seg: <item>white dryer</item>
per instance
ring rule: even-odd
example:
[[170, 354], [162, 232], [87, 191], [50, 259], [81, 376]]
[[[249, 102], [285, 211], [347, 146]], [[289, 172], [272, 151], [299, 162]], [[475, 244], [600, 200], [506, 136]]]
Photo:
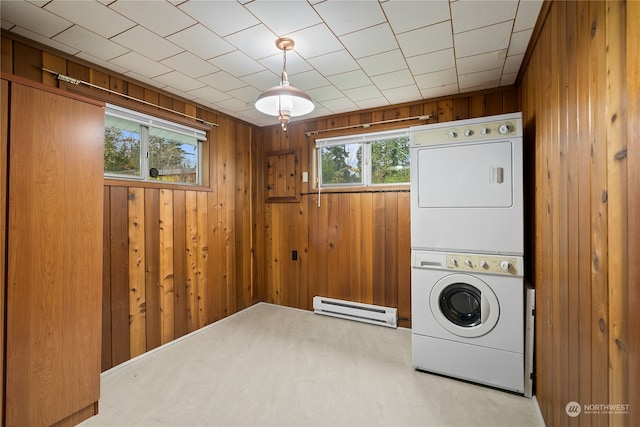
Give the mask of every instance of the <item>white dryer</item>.
[[412, 248], [416, 249], [523, 255], [523, 166], [522, 125], [521, 112], [503, 115], [419, 126], [410, 128], [411, 149], [411, 232]]
[[525, 385], [524, 353], [524, 286], [522, 257], [507, 255], [494, 255], [412, 250], [412, 329], [413, 365], [418, 369], [479, 383], [523, 394]]

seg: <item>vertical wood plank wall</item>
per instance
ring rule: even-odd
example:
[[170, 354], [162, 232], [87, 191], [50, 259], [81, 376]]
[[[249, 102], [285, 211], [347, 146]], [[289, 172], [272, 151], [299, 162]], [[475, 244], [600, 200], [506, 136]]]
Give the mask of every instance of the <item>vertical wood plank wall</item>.
[[[256, 248], [264, 248], [256, 254], [258, 266], [264, 266], [258, 272], [258, 285], [262, 301], [304, 309], [312, 309], [312, 297], [317, 295], [379, 305], [397, 307], [401, 326], [410, 327], [411, 309], [410, 280], [410, 202], [408, 185], [375, 191], [324, 192], [319, 196], [313, 184], [315, 174], [314, 159], [315, 139], [306, 135], [306, 131], [321, 130], [431, 114], [430, 123], [464, 119], [518, 111], [518, 94], [514, 87], [509, 87], [496, 90], [374, 110], [290, 124], [286, 133], [278, 126], [258, 129], [255, 143], [256, 205], [254, 209], [256, 220]], [[309, 182], [301, 184], [301, 200], [294, 203], [264, 203], [268, 196], [268, 153], [280, 150], [295, 150], [300, 153], [299, 171], [309, 171]], [[322, 137], [386, 130], [424, 124], [424, 121], [411, 120], [396, 123], [342, 131], [321, 133]], [[293, 250], [298, 251], [298, 260], [292, 260]]]
[[[143, 184], [113, 183], [104, 186], [102, 370], [104, 370], [238, 311], [258, 301], [254, 278], [251, 202], [251, 150], [252, 126], [135, 84], [39, 48], [32, 44], [2, 37], [2, 71], [57, 87], [59, 82], [49, 74], [40, 70], [42, 66], [67, 75], [219, 124], [211, 130], [203, 151], [207, 169], [204, 176], [209, 186], [197, 189], [149, 186]], [[105, 93], [98, 90], [89, 90], [85, 95], [103, 98]]]
[[[525, 127], [525, 141], [534, 179], [530, 188], [535, 197], [530, 224], [536, 298], [536, 388], [537, 398], [547, 425], [637, 426], [640, 415], [638, 388], [630, 392], [630, 383], [637, 384], [637, 377], [629, 377], [630, 371], [638, 372], [639, 328], [628, 319], [639, 310], [628, 301], [630, 294], [638, 301], [637, 272], [630, 264], [631, 245], [638, 246], [638, 149], [637, 134], [627, 130], [627, 126], [638, 121], [638, 58], [640, 54], [636, 20], [626, 20], [626, 7], [638, 11], [637, 2], [599, 1], [553, 1], [523, 76], [520, 88]], [[582, 404], [629, 404], [629, 414], [581, 414], [575, 418], [566, 416], [565, 407], [571, 400]], [[635, 110], [627, 109], [627, 96], [636, 103]], [[627, 164], [627, 157], [635, 158], [635, 169]], [[626, 73], [634, 68], [636, 75], [627, 77]], [[636, 281], [629, 280], [634, 270]]]

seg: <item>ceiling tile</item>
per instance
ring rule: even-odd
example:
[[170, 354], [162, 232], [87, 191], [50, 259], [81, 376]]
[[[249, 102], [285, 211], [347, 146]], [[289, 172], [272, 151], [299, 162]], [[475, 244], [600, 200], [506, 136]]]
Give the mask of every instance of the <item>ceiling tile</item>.
[[305, 91], [313, 100], [317, 102], [321, 102], [333, 99], [344, 97], [344, 94], [331, 84], [327, 86], [311, 89]]
[[511, 41], [509, 46], [508, 55], [510, 56], [520, 54], [524, 54], [526, 50], [533, 30], [532, 29], [518, 32], [512, 34]]
[[371, 86], [367, 86], [346, 90], [342, 92], [354, 102], [359, 101], [363, 101], [369, 99], [382, 97], [382, 93], [373, 85], [369, 85]]
[[366, 100], [360, 101], [355, 102], [359, 109], [368, 109], [375, 108], [383, 106], [390, 105], [389, 101], [384, 97], [379, 97], [381, 98], [374, 98]]
[[454, 41], [457, 58], [474, 55], [507, 48], [509, 46], [509, 42], [511, 35], [512, 21], [509, 21], [454, 35]]
[[526, 29], [530, 29], [534, 28], [543, 2], [543, 0], [520, 0], [513, 31], [518, 32]]
[[356, 87], [366, 86], [371, 84], [371, 79], [360, 69], [356, 70], [334, 75], [327, 78], [335, 86], [339, 89], [342, 90], [350, 89]]
[[74, 26], [52, 38], [58, 42], [67, 45], [101, 59], [107, 61], [118, 56], [125, 54], [129, 50], [124, 47], [98, 35], [78, 26]]
[[240, 4], [235, 1], [196, 1], [192, 0], [181, 4], [178, 7], [189, 15], [220, 36], [223, 37], [236, 32], [260, 23], [256, 17], [255, 17]]
[[41, 35], [50, 38], [73, 25], [70, 21], [62, 18], [56, 15], [27, 2], [19, 1], [5, 1], [0, 1], [0, 14], [3, 20], [19, 26], [25, 29]]
[[265, 69], [261, 65], [253, 60], [248, 56], [240, 51], [238, 50], [216, 57], [208, 61], [219, 68], [223, 69], [237, 77], [254, 73]]
[[378, 75], [371, 78], [377, 87], [382, 90], [405, 86], [409, 85], [414, 83], [414, 79], [411, 73], [408, 69], [402, 69], [394, 72]]
[[236, 47], [253, 59], [258, 59], [267, 57], [278, 53], [282, 54], [281, 50], [276, 47], [275, 42], [278, 37], [264, 25], [257, 25], [230, 35], [224, 38], [228, 42]]
[[402, 87], [385, 90], [383, 92], [384, 96], [388, 99], [391, 104], [403, 103], [421, 99], [421, 93], [415, 85], [410, 85]]
[[227, 92], [230, 95], [246, 103], [253, 105], [257, 99], [261, 92], [250, 86], [245, 86], [245, 87], [232, 90]]
[[333, 113], [338, 113], [342, 112], [351, 111], [356, 108], [356, 104], [354, 104], [347, 96], [342, 98], [335, 99], [322, 102], [323, 106]]
[[204, 83], [192, 78], [185, 75], [177, 71], [171, 71], [171, 72], [158, 76], [153, 79], [173, 88], [180, 90], [185, 92], [193, 90], [204, 86]]
[[502, 73], [502, 68], [496, 68], [498, 69], [484, 71], [475, 73], [465, 74], [461, 74], [459, 77], [459, 84], [460, 90], [466, 90], [468, 89], [482, 87], [482, 88], [491, 87], [486, 85], [489, 85], [499, 83]]
[[520, 68], [521, 63], [524, 57], [524, 54], [520, 54], [518, 55], [508, 56], [505, 61], [503, 73], [517, 73]]
[[152, 78], [165, 73], [172, 71], [171, 69], [135, 52], [130, 52], [108, 61], [110, 62], [148, 78]]
[[110, 39], [153, 60], [158, 61], [181, 52], [181, 48], [166, 40], [152, 32], [140, 26], [136, 26]]
[[340, 37], [340, 40], [351, 54], [356, 59], [393, 50], [398, 48], [398, 44], [390, 27], [387, 23], [384, 23], [358, 31], [350, 33]]
[[503, 74], [500, 83], [501, 86], [510, 85], [514, 84], [518, 73], [506, 73], [508, 74]]
[[[288, 74], [292, 75], [311, 70], [313, 68], [294, 51], [288, 51], [286, 57], [286, 65]], [[279, 50], [279, 53], [263, 59], [259, 60], [259, 63], [280, 77], [283, 67], [283, 52]]]
[[317, 70], [325, 76], [331, 76], [337, 74], [355, 70], [359, 68], [356, 62], [346, 50], [339, 50], [341, 51], [334, 52], [320, 56], [308, 59], [308, 62]]
[[493, 69], [500, 68], [504, 66], [507, 49], [502, 49], [502, 50], [460, 58], [457, 61], [457, 69], [459, 74], [464, 74]]
[[400, 46], [405, 56], [409, 57], [431, 52], [437, 51], [453, 47], [453, 37], [451, 31], [451, 21], [445, 21], [440, 23], [401, 34], [397, 36]]
[[81, 52], [74, 56], [89, 62], [114, 71], [117, 73], [124, 74], [128, 69], [116, 65], [111, 62], [109, 62], [91, 55], [85, 52]]
[[118, 1], [109, 5], [110, 8], [129, 18], [134, 20], [146, 28], [163, 37], [167, 36], [188, 27], [193, 25], [197, 22], [169, 2], [157, 1], [152, 2], [144, 1]]
[[44, 8], [61, 16], [66, 16], [77, 24], [94, 33], [106, 38], [109, 38], [126, 30], [135, 26], [134, 22], [121, 15], [98, 2], [92, 1], [51, 1]]
[[202, 25], [198, 24], [167, 37], [168, 40], [198, 56], [203, 59], [207, 60], [212, 58], [235, 50], [233, 46], [223, 39]]
[[416, 75], [453, 68], [455, 67], [454, 52], [452, 48], [413, 57], [407, 58], [407, 62], [412, 73]]
[[385, 17], [378, 2], [368, 1], [355, 1], [330, 0], [314, 5], [315, 9], [337, 36], [339, 36], [385, 22]]
[[251, 2], [246, 5], [247, 9], [250, 11], [272, 31], [278, 36], [282, 36], [301, 29], [323, 22], [313, 8], [309, 3], [300, 1], [291, 1], [257, 0]]
[[455, 68], [448, 69], [419, 75], [415, 76], [416, 83], [419, 89], [424, 90], [422, 89], [434, 88], [456, 84], [457, 87], [458, 76]]
[[183, 52], [161, 61], [161, 63], [192, 78], [202, 77], [220, 70], [210, 63], [188, 52]]
[[514, 21], [518, 5], [518, 0], [483, 1], [460, 0], [451, 4], [451, 11], [454, 33], [459, 33], [483, 27], [510, 20]]
[[246, 83], [262, 91], [267, 89], [278, 85], [281, 78], [270, 70], [262, 70], [262, 71], [242, 77], [241, 80]]
[[[147, 77], [137, 73], [133, 71], [128, 71], [123, 74], [132, 79], [146, 84], [151, 87], [155, 87], [163, 89], [167, 86], [159, 82]], [[143, 58], [148, 60], [146, 57], [141, 57]], [[136, 55], [138, 54], [131, 52]]]
[[202, 77], [198, 79], [204, 83], [217, 88], [223, 88], [223, 91], [231, 90], [237, 88], [246, 86], [246, 83], [224, 71], [221, 71]]
[[315, 70], [309, 70], [309, 71], [294, 75], [289, 78], [291, 85], [305, 91], [311, 89], [325, 86], [330, 83], [328, 80]]
[[295, 46], [294, 50], [303, 57], [307, 59], [313, 57], [318, 56], [343, 49], [343, 46], [335, 35], [331, 32], [327, 26], [323, 24], [319, 24], [312, 27], [297, 31], [287, 35], [295, 41]]
[[457, 84], [452, 84], [448, 85], [431, 88], [421, 90], [422, 97], [425, 99], [435, 98], [443, 96], [451, 95], [452, 94], [459, 93], [458, 86]]
[[396, 34], [400, 34], [412, 30], [427, 26], [450, 19], [449, 0], [443, 0], [417, 1], [395, 0], [382, 2], [382, 6], [391, 26]]
[[209, 103], [221, 101], [230, 98], [228, 94], [213, 88], [209, 86], [205, 86], [200, 88], [189, 91], [190, 94]]
[[400, 50], [395, 50], [359, 59], [358, 62], [363, 69], [369, 76], [373, 76], [405, 69], [407, 65]]

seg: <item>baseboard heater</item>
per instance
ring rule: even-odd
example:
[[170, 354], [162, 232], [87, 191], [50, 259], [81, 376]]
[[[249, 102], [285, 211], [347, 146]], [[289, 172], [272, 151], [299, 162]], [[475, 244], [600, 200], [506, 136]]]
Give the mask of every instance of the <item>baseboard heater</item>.
[[393, 308], [354, 302], [317, 296], [313, 298], [314, 313], [330, 316], [395, 328], [397, 327], [397, 309]]

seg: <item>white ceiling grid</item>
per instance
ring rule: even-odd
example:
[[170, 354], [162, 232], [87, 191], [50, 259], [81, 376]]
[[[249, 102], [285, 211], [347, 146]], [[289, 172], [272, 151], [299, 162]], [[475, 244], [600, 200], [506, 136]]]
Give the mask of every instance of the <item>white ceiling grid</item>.
[[353, 111], [513, 84], [517, 75], [543, 0], [296, 0], [284, 1], [262, 0], [169, 0], [82, 0], [1, 0], [0, 7], [2, 28], [192, 101], [260, 126], [277, 124], [277, 120], [255, 110], [254, 103], [260, 92], [278, 84], [282, 67], [282, 52], [274, 45], [277, 37], [290, 37], [296, 42], [294, 50], [287, 53], [287, 69], [291, 84], [303, 90], [312, 97], [316, 109], [303, 119]]

